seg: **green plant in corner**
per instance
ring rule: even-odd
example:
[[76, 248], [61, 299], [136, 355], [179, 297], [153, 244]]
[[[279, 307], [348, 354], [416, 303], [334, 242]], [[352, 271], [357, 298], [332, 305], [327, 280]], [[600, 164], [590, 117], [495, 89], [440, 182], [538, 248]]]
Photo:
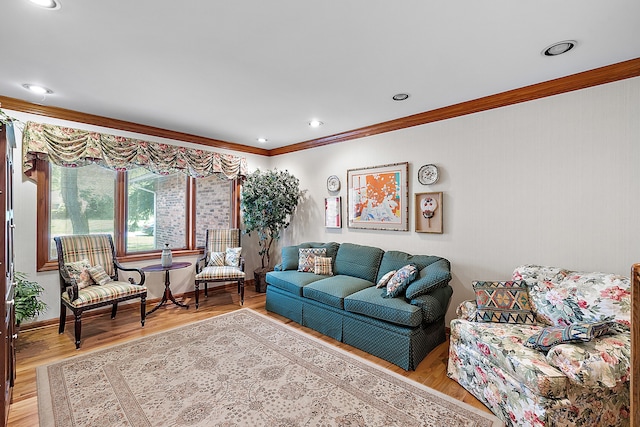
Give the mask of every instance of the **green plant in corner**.
[[270, 265], [270, 253], [272, 245], [275, 241], [279, 240], [281, 231], [289, 225], [292, 216], [301, 198], [302, 194], [299, 188], [299, 180], [293, 175], [287, 171], [269, 170], [264, 172], [258, 169], [246, 177], [242, 187], [241, 198], [241, 208], [245, 229], [245, 233], [249, 235], [254, 231], [258, 232], [262, 270], [268, 269]]
[[21, 272], [15, 272], [14, 276], [15, 280], [14, 295], [16, 319], [17, 326], [23, 321], [34, 318], [46, 309], [46, 304], [40, 299], [40, 295], [44, 292], [44, 288], [37, 283], [38, 282], [28, 280], [27, 275]]

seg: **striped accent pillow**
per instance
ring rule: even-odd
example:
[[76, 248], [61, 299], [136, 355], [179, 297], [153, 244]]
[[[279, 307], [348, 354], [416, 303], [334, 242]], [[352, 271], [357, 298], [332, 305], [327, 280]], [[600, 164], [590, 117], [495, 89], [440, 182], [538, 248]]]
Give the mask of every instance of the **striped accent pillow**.
[[207, 265], [210, 266], [224, 266], [225, 264], [225, 252], [211, 252], [210, 255], [209, 260]]
[[102, 266], [96, 265], [97, 266], [89, 267], [88, 271], [92, 279], [99, 285], [104, 285], [112, 281], [112, 279], [106, 272]]

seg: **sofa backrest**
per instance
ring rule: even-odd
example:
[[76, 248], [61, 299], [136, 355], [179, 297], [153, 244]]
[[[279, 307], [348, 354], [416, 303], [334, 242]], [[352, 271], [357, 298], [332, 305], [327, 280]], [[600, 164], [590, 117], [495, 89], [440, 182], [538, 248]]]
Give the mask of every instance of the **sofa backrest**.
[[415, 263], [419, 272], [421, 269], [442, 259], [441, 257], [424, 255], [413, 255], [400, 251], [386, 251], [383, 256], [377, 275], [376, 282], [380, 280], [386, 273], [393, 270], [397, 270], [410, 263]]
[[529, 296], [532, 307], [539, 321], [557, 326], [564, 326], [578, 322], [592, 322], [611, 319], [623, 324], [630, 325], [631, 285], [629, 277], [613, 274], [594, 272], [581, 272], [552, 267], [533, 265], [529, 264], [518, 267], [514, 270], [513, 280], [525, 280], [529, 291]]
[[326, 248], [326, 256], [332, 258], [332, 268], [335, 264], [335, 261], [339, 246], [339, 243], [333, 242], [324, 243], [314, 242], [305, 242], [298, 245], [283, 247], [281, 253], [281, 262], [277, 269], [282, 271], [291, 270], [298, 270], [299, 254], [299, 249], [304, 248]]
[[376, 247], [360, 245], [349, 243], [341, 243], [335, 261], [335, 275], [347, 275], [360, 278], [375, 283], [378, 271], [384, 252], [382, 249]]

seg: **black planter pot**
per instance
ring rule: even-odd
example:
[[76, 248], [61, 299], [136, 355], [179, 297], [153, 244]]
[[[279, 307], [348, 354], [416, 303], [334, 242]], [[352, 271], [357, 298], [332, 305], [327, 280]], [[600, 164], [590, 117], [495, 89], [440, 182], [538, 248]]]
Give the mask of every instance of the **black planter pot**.
[[261, 268], [254, 270], [254, 280], [255, 288], [256, 292], [265, 293], [267, 285], [266, 280], [266, 275], [269, 270], [268, 268]]

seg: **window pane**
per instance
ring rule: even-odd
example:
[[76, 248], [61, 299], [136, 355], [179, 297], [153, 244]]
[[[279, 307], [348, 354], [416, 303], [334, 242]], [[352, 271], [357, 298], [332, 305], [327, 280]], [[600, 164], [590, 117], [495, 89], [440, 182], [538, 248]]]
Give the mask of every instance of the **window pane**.
[[161, 249], [167, 242], [171, 249], [186, 248], [186, 174], [177, 173], [165, 176], [152, 173], [141, 167], [127, 172], [127, 198], [128, 202], [127, 223], [128, 230], [126, 247], [128, 253]]
[[95, 165], [76, 168], [61, 167], [50, 164], [50, 182], [49, 195], [50, 199], [49, 226], [49, 235], [51, 239], [49, 243], [49, 253], [50, 259], [55, 259], [57, 254], [53, 237], [61, 235], [107, 233], [114, 234], [114, 216], [115, 172]]
[[196, 247], [204, 247], [205, 241], [205, 233], [207, 228], [229, 228], [231, 223], [231, 193], [233, 181], [225, 180], [213, 176], [205, 178], [199, 178], [195, 180], [196, 190]]

